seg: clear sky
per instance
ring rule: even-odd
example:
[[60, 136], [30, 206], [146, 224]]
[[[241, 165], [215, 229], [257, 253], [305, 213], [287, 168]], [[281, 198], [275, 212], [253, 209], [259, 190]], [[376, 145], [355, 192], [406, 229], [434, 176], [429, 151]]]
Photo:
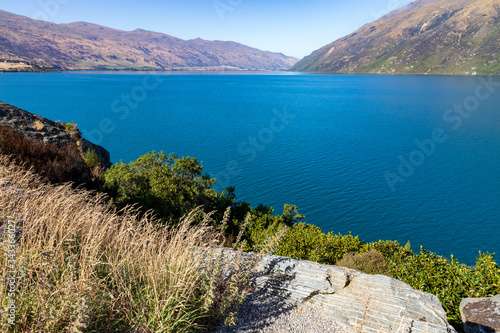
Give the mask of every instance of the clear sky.
[[84, 21], [128, 31], [138, 28], [160, 32], [184, 39], [202, 38], [209, 40], [230, 40], [258, 48], [301, 58], [389, 12], [389, 11], [408, 4], [410, 0], [143, 0], [139, 1], [125, 0], [0, 0], [0, 9], [32, 18], [42, 19], [56, 23], [69, 23], [79, 21]]

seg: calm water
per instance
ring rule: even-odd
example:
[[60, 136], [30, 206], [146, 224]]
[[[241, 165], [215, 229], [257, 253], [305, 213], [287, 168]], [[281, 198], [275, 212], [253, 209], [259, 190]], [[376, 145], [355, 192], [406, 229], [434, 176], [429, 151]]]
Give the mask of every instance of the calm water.
[[235, 185], [238, 198], [256, 205], [262, 203], [275, 207], [280, 213], [285, 202], [298, 205], [307, 222], [318, 225], [325, 231], [358, 234], [363, 240], [394, 239], [404, 243], [410, 241], [416, 251], [419, 245], [446, 256], [452, 253], [463, 262], [473, 264], [479, 250], [500, 253], [500, 85], [485, 84], [490, 78], [443, 77], [294, 75], [176, 75], [59, 73], [55, 74], [0, 74], [0, 100], [54, 120], [75, 121], [88, 139], [102, 145], [110, 151], [113, 162], [121, 160], [128, 162], [151, 150], [162, 150], [184, 156], [194, 156], [203, 162], [207, 173], [218, 178], [220, 186]]

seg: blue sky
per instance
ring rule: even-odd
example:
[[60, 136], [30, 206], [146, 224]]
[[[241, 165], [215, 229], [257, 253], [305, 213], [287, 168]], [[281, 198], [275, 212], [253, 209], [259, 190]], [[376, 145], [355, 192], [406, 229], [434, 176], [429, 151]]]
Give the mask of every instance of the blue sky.
[[42, 19], [57, 23], [68, 23], [78, 21], [85, 21], [123, 30], [132, 30], [139, 28], [160, 32], [184, 39], [201, 38], [211, 40], [230, 40], [261, 49], [282, 53], [300, 58], [374, 20], [389, 11], [408, 4], [409, 0], [277, 0], [146, 0], [139, 1], [122, 0], [0, 0], [0, 9], [33, 18]]

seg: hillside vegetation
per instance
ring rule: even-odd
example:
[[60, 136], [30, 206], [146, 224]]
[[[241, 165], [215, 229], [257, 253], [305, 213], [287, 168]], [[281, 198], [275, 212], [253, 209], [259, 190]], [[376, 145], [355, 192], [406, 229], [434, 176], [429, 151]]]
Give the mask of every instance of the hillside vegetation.
[[418, 0], [379, 19], [366, 25], [349, 35], [339, 39], [304, 58], [293, 67], [293, 71], [352, 73], [429, 74], [500, 74], [500, 0]]
[[290, 68], [298, 59], [280, 54], [261, 50], [230, 41], [209, 41], [201, 39], [185, 40], [164, 34], [145, 30], [123, 31], [84, 22], [65, 24], [55, 24], [9, 13], [0, 10], [0, 72], [3, 68], [14, 71], [19, 70], [43, 71], [54, 70], [180, 70], [185, 69], [208, 70], [281, 70]]

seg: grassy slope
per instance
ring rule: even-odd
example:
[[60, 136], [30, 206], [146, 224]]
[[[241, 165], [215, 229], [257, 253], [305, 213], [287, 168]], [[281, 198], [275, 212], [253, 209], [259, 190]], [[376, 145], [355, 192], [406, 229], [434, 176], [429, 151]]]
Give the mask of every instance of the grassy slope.
[[[220, 232], [208, 226], [210, 216], [205, 216], [201, 224], [193, 225], [194, 215], [201, 213], [197, 210], [182, 220], [177, 228], [159, 228], [156, 220], [148, 216], [139, 218], [135, 211], [129, 208], [117, 214], [109, 204], [105, 204], [102, 195], [73, 189], [68, 185], [51, 186], [40, 180], [39, 176], [14, 165], [5, 155], [0, 155], [0, 213], [1, 217], [0, 258], [0, 332], [67, 332], [71, 331], [108, 332], [190, 332], [203, 325], [214, 323], [226, 317], [245, 294], [244, 290], [251, 265], [246, 265], [247, 269], [236, 270], [233, 266], [242, 267], [242, 260], [237, 258], [226, 266], [212, 251], [192, 251], [194, 247], [206, 245], [221, 236]], [[8, 320], [10, 299], [16, 299], [15, 325], [11, 325]], [[17, 284], [12, 290], [8, 282], [13, 276]], [[14, 240], [15, 252], [9, 252], [10, 239]], [[224, 274], [229, 268], [234, 274]]]
[[338, 40], [316, 51], [299, 62], [292, 70], [303, 71], [316, 71], [350, 73], [393, 73], [416, 74], [428, 73], [443, 74], [469, 74], [475, 72], [485, 74], [500, 74], [498, 46], [500, 42], [500, 32], [498, 28], [500, 0], [441, 0], [428, 2], [415, 2], [376, 21], [366, 25], [354, 33]]

